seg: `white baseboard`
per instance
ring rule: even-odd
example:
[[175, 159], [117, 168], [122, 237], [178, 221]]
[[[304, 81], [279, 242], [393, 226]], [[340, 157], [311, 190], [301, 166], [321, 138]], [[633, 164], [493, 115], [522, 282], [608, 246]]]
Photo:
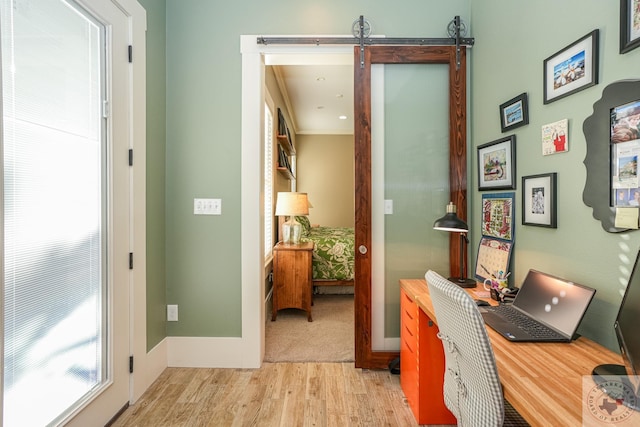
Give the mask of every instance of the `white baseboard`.
[[145, 360], [143, 361], [134, 360], [134, 372], [138, 372], [142, 370], [140, 374], [135, 376], [135, 381], [142, 381], [142, 387], [133, 387], [136, 391], [131, 397], [131, 404], [135, 403], [167, 367], [167, 338], [165, 338], [145, 355]]
[[[134, 368], [142, 371], [135, 381], [143, 381], [143, 387], [137, 390], [146, 391], [167, 367], [221, 368], [251, 368], [255, 361], [247, 360], [243, 355], [243, 340], [239, 338], [176, 337], [167, 337], [147, 353], [144, 361], [136, 360]], [[130, 404], [135, 403], [142, 395], [133, 395]]]
[[222, 368], [250, 368], [256, 363], [251, 360], [247, 360], [246, 355], [245, 345], [242, 338], [234, 337], [168, 337], [168, 367], [175, 367]]
[[164, 339], [147, 353], [146, 368], [146, 372], [148, 380], [147, 386], [157, 379], [160, 374], [167, 368], [167, 356], [168, 348], [167, 338]]

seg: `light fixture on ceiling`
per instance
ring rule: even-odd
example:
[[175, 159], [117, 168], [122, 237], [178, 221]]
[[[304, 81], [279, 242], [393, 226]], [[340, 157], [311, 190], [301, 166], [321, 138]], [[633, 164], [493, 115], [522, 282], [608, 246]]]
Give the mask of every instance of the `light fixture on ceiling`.
[[338, 118], [341, 120], [346, 120], [347, 118], [347, 116], [345, 115], [340, 115]]

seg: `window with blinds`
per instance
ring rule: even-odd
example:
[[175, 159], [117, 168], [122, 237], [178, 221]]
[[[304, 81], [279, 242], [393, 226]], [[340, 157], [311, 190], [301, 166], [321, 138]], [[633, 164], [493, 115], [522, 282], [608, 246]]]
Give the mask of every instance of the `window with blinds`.
[[105, 85], [104, 81], [105, 27], [72, 1], [40, 0], [22, 1], [0, 0], [2, 52], [2, 127], [4, 198], [4, 358], [3, 411], [4, 425], [46, 425], [105, 380], [105, 283], [106, 279], [105, 220], [105, 128], [102, 113]]

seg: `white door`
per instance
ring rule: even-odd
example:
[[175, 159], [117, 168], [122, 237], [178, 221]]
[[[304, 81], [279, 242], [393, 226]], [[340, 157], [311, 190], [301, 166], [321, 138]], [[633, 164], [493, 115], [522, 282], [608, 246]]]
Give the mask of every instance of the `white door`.
[[102, 425], [129, 401], [130, 305], [130, 171], [127, 154], [130, 146], [131, 73], [128, 62], [129, 18], [109, 0], [0, 0], [2, 19], [2, 44], [4, 224], [3, 266], [4, 278], [4, 336], [3, 421], [5, 426], [55, 424]]

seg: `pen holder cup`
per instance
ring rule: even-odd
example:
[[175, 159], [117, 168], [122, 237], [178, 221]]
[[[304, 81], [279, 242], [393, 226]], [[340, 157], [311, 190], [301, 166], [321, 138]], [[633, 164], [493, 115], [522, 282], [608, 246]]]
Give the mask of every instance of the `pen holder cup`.
[[489, 279], [485, 279], [484, 282], [484, 289], [488, 291], [492, 291], [494, 290], [498, 291], [498, 293], [505, 288], [508, 288], [508, 280], [506, 279], [500, 279], [493, 278]]

